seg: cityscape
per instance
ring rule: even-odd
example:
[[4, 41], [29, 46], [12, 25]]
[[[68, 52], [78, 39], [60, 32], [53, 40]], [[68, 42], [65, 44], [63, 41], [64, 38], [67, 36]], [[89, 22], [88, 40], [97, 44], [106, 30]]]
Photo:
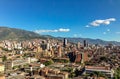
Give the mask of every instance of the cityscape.
[[120, 22], [119, 18], [120, 10], [119, 12], [120, 5], [120, 1], [118, 0], [60, 0], [4, 0], [0, 0], [0, 79], [120, 79], [120, 38], [119, 33], [120, 35], [119, 28]]

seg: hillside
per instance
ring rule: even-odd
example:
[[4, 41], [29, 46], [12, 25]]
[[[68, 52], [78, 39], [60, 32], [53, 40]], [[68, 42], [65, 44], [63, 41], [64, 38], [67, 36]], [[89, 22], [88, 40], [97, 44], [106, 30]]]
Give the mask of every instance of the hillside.
[[40, 38], [44, 38], [44, 37], [36, 33], [29, 31], [19, 29], [13, 28], [4, 27], [0, 27], [0, 40], [11, 40], [9, 39], [14, 40], [24, 40], [29, 39]]

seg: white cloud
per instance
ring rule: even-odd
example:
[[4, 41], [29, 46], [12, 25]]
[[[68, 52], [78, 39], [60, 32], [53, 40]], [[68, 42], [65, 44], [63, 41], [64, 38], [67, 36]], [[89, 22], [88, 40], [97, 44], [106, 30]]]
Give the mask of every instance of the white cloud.
[[114, 18], [108, 18], [110, 19], [100, 20], [96, 20], [90, 23], [91, 26], [100, 26], [102, 24], [108, 25], [112, 22], [110, 21], [116, 21], [116, 19]]
[[38, 33], [42, 33], [55, 32], [69, 32], [70, 30], [71, 29], [66, 29], [60, 28], [60, 29], [48, 30], [36, 30], [33, 32]]
[[105, 32], [103, 32], [103, 34], [108, 34]]
[[84, 27], [88, 27], [87, 28], [91, 26], [87, 25]]
[[110, 29], [107, 29], [107, 32], [110, 32]]
[[58, 32], [58, 30], [36, 30], [33, 32], [39, 33], [50, 32]]
[[65, 29], [61, 28], [57, 31], [62, 32], [69, 32], [71, 30], [69, 29]]
[[116, 21], [116, 19], [114, 18], [110, 18], [105, 20], [109, 21]]

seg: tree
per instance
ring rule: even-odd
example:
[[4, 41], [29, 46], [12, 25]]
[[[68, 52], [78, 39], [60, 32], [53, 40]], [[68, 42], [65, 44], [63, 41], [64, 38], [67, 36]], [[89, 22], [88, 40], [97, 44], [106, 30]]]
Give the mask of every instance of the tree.
[[71, 78], [75, 77], [75, 73], [73, 72], [69, 74], [70, 79]]
[[115, 79], [120, 79], [120, 68], [117, 68], [115, 71]]
[[43, 63], [46, 67], [47, 66], [50, 65], [54, 63], [52, 60], [50, 60]]
[[97, 71], [94, 72], [89, 75], [91, 76], [104, 77], [106, 79], [107, 79], [107, 76], [101, 72]]
[[107, 62], [108, 60], [108, 58], [104, 56], [102, 56], [101, 58], [100, 56], [100, 61], [103, 61]]
[[2, 60], [3, 62], [7, 60], [7, 57], [4, 55], [2, 58]]

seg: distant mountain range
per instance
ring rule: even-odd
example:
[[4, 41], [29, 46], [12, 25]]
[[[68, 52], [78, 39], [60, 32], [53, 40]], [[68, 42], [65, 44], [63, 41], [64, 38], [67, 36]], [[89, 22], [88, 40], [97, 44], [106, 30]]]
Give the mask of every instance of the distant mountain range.
[[[55, 37], [48, 35], [41, 35], [31, 31], [28, 31], [20, 29], [12, 28], [4, 27], [0, 26], [0, 40], [28, 40], [38, 38], [43, 39], [52, 38], [56, 39], [63, 40], [63, 37]], [[66, 37], [70, 43], [71, 42], [75, 43], [79, 42], [83, 43], [83, 40], [85, 40], [90, 44], [98, 44], [105, 45], [109, 44], [120, 45], [120, 42], [112, 41], [105, 41], [100, 39], [96, 39], [84, 38], [70, 38]]]
[[[106, 45], [111, 44], [116, 45], [120, 45], [120, 42], [114, 41], [105, 41], [100, 39], [96, 39], [86, 38], [75, 38], [65, 37], [67, 38], [69, 42], [78, 43], [78, 42], [83, 43], [84, 40], [86, 40], [88, 44], [97, 44]], [[58, 39], [63, 39], [63, 37], [58, 37]]]

